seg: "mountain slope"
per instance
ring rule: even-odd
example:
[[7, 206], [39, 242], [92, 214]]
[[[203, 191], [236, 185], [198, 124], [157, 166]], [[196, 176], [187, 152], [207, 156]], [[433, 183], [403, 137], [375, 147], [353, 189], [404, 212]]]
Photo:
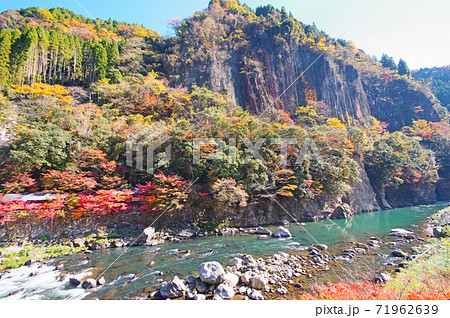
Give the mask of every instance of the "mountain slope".
[[[419, 118], [438, 122], [443, 111], [438, 102], [429, 91], [406, 76], [401, 76], [395, 71], [385, 68], [348, 42], [334, 40], [314, 27], [302, 24], [285, 11], [275, 9], [271, 6], [258, 8], [255, 12], [233, 0], [213, 0], [208, 8], [183, 21], [176, 27], [177, 33], [166, 57], [165, 68], [173, 83], [185, 85], [204, 85], [216, 92], [227, 92], [236, 103], [255, 113], [260, 113], [271, 107], [282, 109], [293, 115], [298, 106], [307, 106], [321, 100], [330, 107], [332, 116], [339, 117], [347, 114], [361, 120], [371, 115], [389, 124], [389, 130], [395, 131]], [[417, 106], [421, 106], [421, 111], [417, 112]]]

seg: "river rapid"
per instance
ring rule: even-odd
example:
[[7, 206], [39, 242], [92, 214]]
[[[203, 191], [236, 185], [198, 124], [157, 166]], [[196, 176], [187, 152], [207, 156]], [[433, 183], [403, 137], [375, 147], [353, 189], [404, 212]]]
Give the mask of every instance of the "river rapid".
[[[394, 228], [409, 229], [419, 236], [423, 233], [420, 226], [427, 217], [448, 204], [435, 204], [359, 214], [346, 219], [320, 221], [316, 223], [308, 223], [303, 227], [292, 223], [287, 226], [293, 237], [288, 239], [259, 239], [257, 235], [213, 236], [192, 239], [178, 243], [169, 243], [152, 247], [143, 246], [102, 250], [66, 256], [40, 262], [2, 273], [0, 280], [0, 298], [13, 299], [117, 299], [144, 298], [151, 290], [155, 290], [163, 280], [168, 280], [175, 276], [196, 275], [199, 264], [206, 261], [217, 261], [224, 265], [234, 257], [241, 254], [249, 254], [256, 258], [269, 256], [280, 251], [292, 254], [302, 254], [309, 245], [320, 243], [328, 245], [330, 254], [340, 256], [334, 270], [314, 276], [311, 281], [332, 281], [351, 273], [367, 272], [367, 264], [371, 264], [373, 269], [391, 262], [390, 249], [385, 246], [360, 259], [347, 259], [340, 257], [342, 250], [350, 242], [364, 242], [371, 237], [384, 237]], [[89, 276], [98, 279], [100, 275], [105, 277], [106, 285], [99, 288], [86, 291], [80, 286], [74, 288], [69, 282], [70, 277], [82, 278]], [[64, 269], [55, 271], [55, 265], [64, 263]], [[269, 225], [268, 229], [275, 231], [277, 227]]]

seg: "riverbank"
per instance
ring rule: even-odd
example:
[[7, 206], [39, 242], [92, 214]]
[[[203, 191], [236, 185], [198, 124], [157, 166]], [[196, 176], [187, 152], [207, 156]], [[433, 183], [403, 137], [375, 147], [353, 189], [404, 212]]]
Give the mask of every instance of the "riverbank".
[[[416, 224], [438, 210], [439, 206], [421, 206], [417, 207], [362, 214], [348, 219], [322, 221], [300, 225], [290, 224], [282, 226], [291, 232], [292, 238], [273, 238], [266, 231], [277, 232], [278, 227], [235, 229], [231, 228], [208, 232], [206, 236], [201, 237], [204, 231], [190, 237], [193, 231], [180, 231], [174, 234], [149, 231], [139, 239], [141, 246], [126, 249], [118, 248], [113, 241], [121, 242], [121, 238], [88, 237], [83, 243], [86, 249], [84, 253], [60, 257], [39, 262], [14, 270], [3, 272], [1, 297], [14, 298], [42, 297], [48, 299], [72, 297], [88, 299], [145, 299], [153, 292], [159, 289], [164, 282], [168, 282], [176, 276], [182, 279], [190, 276], [199, 277], [198, 267], [201, 263], [215, 261], [223, 265], [224, 270], [234, 257], [244, 259], [244, 255], [251, 255], [258, 264], [270, 266], [271, 259], [288, 254], [287, 265], [292, 262], [293, 268], [285, 268], [293, 275], [280, 283], [288, 291], [282, 296], [277, 290], [284, 291], [277, 280], [272, 280], [277, 283], [271, 286], [267, 275], [269, 289], [261, 292], [265, 299], [297, 299], [303, 293], [309, 290], [315, 283], [336, 282], [346, 279], [348, 275], [347, 271], [361, 278], [372, 280], [381, 273], [392, 275], [404, 265], [399, 265], [415, 255], [414, 248], [424, 243], [424, 234]], [[85, 289], [80, 286], [87, 279], [99, 280], [103, 276], [107, 284]], [[168, 242], [152, 247], [155, 236], [159, 238], [166, 237], [177, 244]], [[319, 250], [319, 256], [311, 246], [318, 242], [328, 245], [328, 249]], [[70, 283], [70, 278], [78, 278], [81, 284], [76, 287]], [[396, 235], [386, 235], [394, 228], [403, 228], [405, 231], [394, 231]], [[247, 294], [243, 295], [238, 292], [240, 287], [234, 292], [239, 299], [244, 299]], [[136, 237], [122, 237], [127, 242], [134, 241]], [[57, 292], [46, 288], [50, 285], [57, 286]], [[305, 271], [305, 275], [298, 271], [297, 264]], [[52, 278], [46, 283], [44, 274]], [[33, 273], [38, 273], [37, 276], [27, 277]], [[151, 244], [145, 245], [147, 238]], [[76, 243], [71, 240], [68, 245]], [[107, 249], [103, 247], [116, 247]], [[15, 294], [20, 289], [24, 290]], [[125, 255], [116, 261], [123, 254]]]

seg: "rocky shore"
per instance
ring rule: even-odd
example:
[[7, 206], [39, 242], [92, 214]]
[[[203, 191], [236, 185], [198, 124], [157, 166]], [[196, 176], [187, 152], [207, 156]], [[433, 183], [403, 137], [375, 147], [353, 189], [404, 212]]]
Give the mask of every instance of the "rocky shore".
[[439, 211], [433, 215], [427, 218], [427, 226], [426, 230], [429, 236], [436, 237], [445, 237], [450, 236], [450, 202], [449, 206]]
[[313, 272], [317, 270], [329, 270], [328, 263], [335, 259], [321, 252], [327, 249], [327, 245], [318, 245], [309, 247], [310, 253], [306, 256], [295, 255], [279, 252], [268, 258], [261, 258], [255, 259], [250, 255], [241, 255], [232, 259], [225, 267], [215, 261], [202, 263], [199, 267], [199, 277], [189, 276], [181, 280], [176, 276], [169, 281], [162, 284], [159, 290], [152, 293], [148, 298], [157, 300], [168, 299], [178, 299], [199, 300], [212, 299], [216, 300], [231, 299], [243, 299], [262, 300], [270, 298], [275, 298], [274, 295], [282, 296], [288, 293], [287, 284], [299, 289], [303, 288], [302, 284], [297, 282], [303, 277], [311, 277]]

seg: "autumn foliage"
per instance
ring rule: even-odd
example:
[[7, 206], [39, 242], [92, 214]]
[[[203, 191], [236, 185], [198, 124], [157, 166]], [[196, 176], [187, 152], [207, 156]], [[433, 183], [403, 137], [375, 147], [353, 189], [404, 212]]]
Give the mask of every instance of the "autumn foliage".
[[187, 182], [177, 175], [169, 175], [167, 176], [161, 172], [158, 172], [154, 177], [152, 181], [137, 187], [139, 200], [141, 204], [141, 211], [148, 212], [153, 212], [165, 210], [176, 210], [182, 208], [188, 197], [187, 186]]
[[352, 283], [343, 282], [335, 283], [329, 283], [325, 285], [317, 284], [313, 286], [312, 291], [302, 294], [298, 299], [305, 300], [446, 300], [450, 299], [450, 286], [447, 284], [437, 285], [433, 288], [424, 289], [420, 291], [405, 291], [402, 293], [396, 293], [393, 291], [367, 281]]

